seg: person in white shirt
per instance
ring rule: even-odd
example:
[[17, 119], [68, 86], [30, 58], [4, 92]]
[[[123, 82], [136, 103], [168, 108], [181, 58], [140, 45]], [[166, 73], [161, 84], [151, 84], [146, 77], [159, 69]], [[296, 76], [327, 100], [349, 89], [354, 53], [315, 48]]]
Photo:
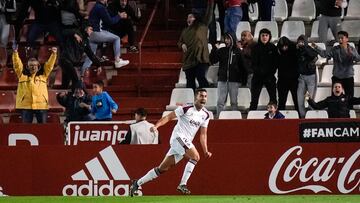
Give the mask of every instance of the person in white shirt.
[[154, 126], [154, 124], [150, 123], [146, 120], [147, 115], [147, 111], [143, 108], [139, 108], [134, 111], [135, 116], [135, 119], [136, 123], [130, 125], [130, 128], [125, 137], [125, 141], [124, 139], [120, 144], [158, 144], [159, 142], [158, 132], [150, 132], [150, 128]]
[[200, 129], [200, 141], [202, 149], [206, 158], [210, 158], [213, 154], [208, 151], [207, 142], [207, 131], [210, 115], [204, 106], [207, 101], [207, 91], [204, 89], [197, 89], [195, 92], [195, 100], [194, 105], [186, 106], [180, 106], [174, 111], [159, 120], [150, 130], [152, 132], [156, 132], [158, 128], [164, 125], [170, 121], [176, 118], [179, 120], [173, 130], [170, 140], [170, 148], [161, 164], [148, 172], [148, 173], [138, 180], [134, 180], [130, 188], [130, 196], [136, 195], [139, 187], [148, 182], [156, 178], [161, 174], [167, 171], [178, 163], [184, 156], [189, 159], [185, 167], [182, 178], [177, 190], [183, 194], [190, 194], [190, 190], [188, 190], [186, 185], [189, 178], [194, 169], [196, 164], [200, 159], [199, 153], [192, 142], [198, 130]]

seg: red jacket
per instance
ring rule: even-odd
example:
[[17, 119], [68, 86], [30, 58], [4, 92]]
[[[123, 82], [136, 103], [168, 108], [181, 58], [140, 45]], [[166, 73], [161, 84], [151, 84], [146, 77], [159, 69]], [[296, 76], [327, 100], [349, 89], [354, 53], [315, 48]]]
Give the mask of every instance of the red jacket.
[[227, 8], [228, 7], [240, 6], [240, 5], [246, 0], [229, 0], [225, 2]]

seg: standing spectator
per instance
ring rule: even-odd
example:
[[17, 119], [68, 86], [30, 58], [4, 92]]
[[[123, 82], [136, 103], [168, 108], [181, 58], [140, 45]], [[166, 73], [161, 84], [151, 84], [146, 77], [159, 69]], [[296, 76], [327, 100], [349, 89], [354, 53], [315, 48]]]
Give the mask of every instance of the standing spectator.
[[316, 67], [315, 63], [317, 59], [317, 55], [316, 51], [311, 48], [308, 44], [307, 39], [303, 34], [297, 40], [297, 44], [298, 70], [299, 74], [297, 94], [298, 102], [298, 107], [300, 118], [304, 118], [306, 113], [305, 108], [305, 93], [308, 92], [313, 98], [316, 94], [317, 84]]
[[78, 82], [70, 92], [66, 93], [63, 92], [57, 95], [57, 100], [59, 104], [65, 107], [65, 114], [66, 116], [65, 123], [67, 123], [71, 121], [88, 121], [93, 120], [90, 109], [87, 108], [83, 103], [87, 104], [85, 105], [90, 105], [92, 101], [90, 96], [87, 92], [85, 86], [82, 82]]
[[277, 46], [280, 54], [279, 60], [278, 73], [278, 79], [277, 86], [279, 102], [278, 107], [279, 110], [285, 110], [288, 93], [290, 90], [292, 97], [296, 110], [298, 108], [297, 99], [297, 93], [298, 81], [299, 73], [298, 75], [297, 55], [296, 44], [288, 39], [288, 38], [284, 36], [279, 39]]
[[259, 21], [272, 21], [273, 19], [273, 8], [275, 5], [275, 0], [259, 0], [258, 2], [257, 0], [259, 11]]
[[84, 51], [86, 54], [96, 66], [99, 72], [101, 71], [100, 61], [92, 51], [89, 42], [88, 38], [91, 34], [93, 32], [92, 27], [85, 27], [85, 23], [83, 22], [83, 18], [79, 12], [79, 6], [77, 0], [67, 0], [63, 2], [61, 12], [62, 28], [62, 32], [64, 39], [63, 50], [60, 55], [59, 64], [62, 69], [62, 89], [68, 89], [71, 82], [72, 86], [77, 84], [79, 80], [78, 74], [74, 66], [81, 66], [81, 61]]
[[213, 7], [214, 3], [213, 0], [208, 0], [208, 5], [206, 13], [202, 20], [197, 14], [193, 13], [188, 15], [187, 20], [188, 27], [182, 31], [178, 45], [183, 51], [183, 66], [182, 68], [185, 72], [187, 83], [187, 87], [195, 90], [196, 86], [195, 79], [197, 79], [199, 83], [199, 88], [208, 87], [209, 85], [205, 75], [209, 65], [209, 55], [207, 35], [208, 33], [208, 26], [212, 20], [213, 12]]
[[151, 132], [150, 129], [155, 126], [153, 125], [155, 124], [149, 123], [146, 119], [147, 115], [147, 111], [143, 108], [139, 108], [134, 112], [135, 114], [135, 119], [136, 123], [131, 125], [130, 124], [130, 129], [127, 133], [125, 137], [125, 141], [124, 139], [120, 144], [158, 144], [159, 140], [158, 131], [154, 132]]
[[237, 26], [241, 20], [243, 15], [243, 12], [241, 7], [242, 1], [243, 0], [227, 0], [225, 1], [227, 9], [226, 7], [226, 9], [224, 23], [224, 32], [226, 33], [230, 32], [235, 34], [236, 32]]
[[112, 114], [116, 113], [117, 109], [118, 111], [118, 106], [109, 94], [105, 91], [103, 91], [104, 84], [103, 81], [99, 80], [93, 84], [93, 91], [95, 95], [92, 97], [92, 101], [91, 106], [84, 103], [82, 103], [83, 106], [89, 108], [87, 109], [91, 109], [91, 111], [95, 116], [95, 120], [98, 121], [111, 121], [112, 119]]
[[[98, 0], [94, 6], [89, 15], [89, 23], [92, 28], [94, 32], [92, 32], [89, 38], [92, 51], [96, 54], [97, 45], [100, 43], [110, 42], [113, 46], [115, 63], [115, 68], [119, 68], [129, 64], [129, 60], [124, 60], [120, 58], [121, 53], [120, 46], [121, 42], [120, 38], [116, 35], [106, 30], [106, 26], [109, 26], [118, 23], [122, 19], [127, 19], [127, 13], [118, 13], [118, 15], [111, 17], [106, 7], [107, 0]], [[92, 63], [90, 59], [87, 56], [82, 67], [81, 74], [83, 76], [86, 69], [90, 67]], [[104, 26], [104, 31], [101, 27], [101, 23]]]
[[19, 81], [18, 83], [16, 99], [16, 109], [21, 110], [22, 119], [24, 123], [32, 123], [33, 119], [33, 115], [35, 114], [38, 123], [47, 123], [48, 100], [49, 101], [48, 97], [47, 80], [54, 66], [56, 60], [57, 54], [57, 48], [55, 47], [51, 48], [52, 53], [50, 57], [42, 69], [38, 60], [34, 58], [31, 58], [28, 60], [26, 68], [24, 69], [16, 47], [14, 47], [14, 51], [12, 56], [13, 64], [14, 69]]
[[[207, 0], [195, 0], [197, 1], [192, 1], [192, 13], [196, 15], [201, 18], [203, 18], [207, 15], [206, 13], [208, 5], [207, 4]], [[213, 12], [211, 17], [210, 23], [208, 25], [209, 32], [208, 39], [209, 43], [213, 45], [215, 45], [217, 38], [216, 21], [215, 16]], [[216, 6], [213, 6], [213, 10], [214, 11], [215, 7]], [[218, 0], [213, 0], [214, 2]]]
[[276, 103], [270, 101], [267, 106], [267, 110], [268, 112], [263, 116], [265, 116], [264, 119], [284, 119], [285, 117], [278, 109], [278, 107]]
[[333, 36], [336, 36], [337, 32], [340, 31], [341, 25], [341, 21], [342, 9], [347, 7], [347, 1], [345, 0], [320, 0], [320, 7], [319, 5], [321, 15], [319, 21], [319, 26], [318, 30], [319, 40], [320, 42], [325, 43], [327, 42], [328, 28], [330, 28], [333, 34]]
[[338, 82], [342, 83], [343, 87], [344, 87], [345, 93], [348, 97], [354, 97], [354, 70], [353, 66], [355, 61], [360, 62], [360, 56], [354, 47], [350, 46], [348, 42], [349, 41], [348, 37], [348, 33], [344, 31], [339, 31], [338, 33], [339, 45], [333, 47], [328, 51], [319, 49], [313, 42], [312, 45], [319, 54], [319, 55], [328, 59], [333, 58], [334, 62], [332, 81], [332, 83]]
[[247, 82], [246, 86], [251, 89], [251, 83], [253, 76], [252, 62], [251, 55], [253, 47], [257, 44], [253, 41], [253, 37], [250, 31], [243, 31], [241, 34], [241, 38], [240, 43], [238, 43], [239, 48], [242, 50], [243, 62], [244, 66], [248, 76], [247, 77]]
[[274, 75], [276, 71], [278, 63], [278, 58], [279, 56], [277, 48], [274, 44], [270, 42], [271, 38], [271, 31], [265, 28], [260, 30], [258, 43], [253, 48], [251, 57], [252, 59], [252, 68], [254, 72], [252, 80], [251, 89], [251, 99], [250, 110], [256, 110], [258, 106], [258, 102], [261, 91], [264, 85], [267, 90], [269, 95], [270, 101], [277, 103], [276, 94], [276, 79]]
[[6, 47], [7, 47], [10, 29], [10, 25], [7, 22], [5, 14], [6, 10], [6, 2], [5, 0], [1, 0], [0, 3], [0, 70], [7, 65], [7, 52]]
[[135, 38], [134, 25], [134, 21], [137, 22], [140, 20], [140, 16], [137, 16], [135, 12], [128, 3], [128, 0], [115, 0], [109, 4], [108, 9], [111, 15], [114, 16], [118, 15], [118, 13], [125, 13], [127, 17], [122, 19], [117, 23], [109, 26], [109, 30], [121, 38], [125, 36], [126, 35], [128, 35], [128, 41], [130, 46], [129, 49], [130, 52], [138, 52], [138, 48], [135, 45]]
[[[225, 9], [223, 0], [215, 0], [215, 4], [217, 5], [219, 16], [218, 21], [220, 25], [221, 33], [222, 37], [224, 33], [225, 33], [224, 28], [225, 13]], [[215, 17], [213, 21], [215, 22]], [[215, 5], [214, 8], [215, 10]], [[216, 28], [216, 23], [215, 26]]]
[[307, 100], [308, 98], [309, 105], [315, 109], [321, 110], [327, 108], [328, 116], [330, 118], [350, 118], [350, 115], [349, 110], [352, 105], [360, 104], [360, 98], [350, 97], [346, 96], [344, 92], [344, 90], [341, 83], [337, 82], [333, 83], [332, 95], [321, 101], [317, 102], [314, 101], [310, 95], [306, 95]]
[[241, 83], [246, 84], [246, 74], [241, 53], [241, 50], [237, 47], [236, 40], [236, 36], [232, 33], [226, 33], [224, 38], [226, 46], [222, 48], [218, 49], [213, 49], [210, 55], [210, 60], [212, 64], [219, 62], [218, 80], [217, 87], [218, 94], [217, 105], [217, 115], [219, 116], [224, 107], [228, 93], [230, 96], [231, 110], [238, 110], [238, 101], [237, 103], [238, 95], [238, 89]]
[[[28, 32], [27, 41], [32, 49], [35, 49], [36, 41], [40, 34], [47, 32], [55, 37], [57, 42], [61, 47], [63, 43], [63, 39], [61, 34], [60, 13], [61, 4], [61, 0], [41, 0], [43, 1], [35, 0], [27, 0], [22, 2], [17, 21], [15, 28], [16, 34], [16, 40], [19, 41], [19, 36], [20, 32], [23, 22], [27, 15], [30, 6], [34, 11], [35, 15], [35, 19], [30, 27]], [[33, 50], [33, 55], [36, 55]]]

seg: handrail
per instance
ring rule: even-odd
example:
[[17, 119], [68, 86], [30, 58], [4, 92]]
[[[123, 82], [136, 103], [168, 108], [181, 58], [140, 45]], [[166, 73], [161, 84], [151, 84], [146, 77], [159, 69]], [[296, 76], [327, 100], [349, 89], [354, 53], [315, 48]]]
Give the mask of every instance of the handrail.
[[147, 34], [149, 28], [152, 22], [156, 12], [158, 8], [159, 2], [160, 4], [160, 0], [157, 0], [150, 16], [140, 40], [139, 45], [139, 57], [138, 72], [141, 76], [142, 58], [142, 45]]

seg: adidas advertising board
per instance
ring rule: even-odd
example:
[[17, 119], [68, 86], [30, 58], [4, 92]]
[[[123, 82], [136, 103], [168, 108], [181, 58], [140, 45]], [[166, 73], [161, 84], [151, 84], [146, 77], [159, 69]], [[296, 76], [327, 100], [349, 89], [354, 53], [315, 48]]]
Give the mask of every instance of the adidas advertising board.
[[132, 121], [127, 122], [117, 121], [119, 122], [114, 122], [71, 122], [68, 124], [68, 128], [67, 145], [77, 145], [100, 144], [106, 144], [115, 145], [124, 140], [127, 132]]
[[[65, 185], [62, 191], [63, 196], [129, 196], [130, 178], [126, 171], [119, 158], [116, 154], [113, 148], [110, 146], [99, 152], [100, 157], [96, 157], [85, 163], [84, 168], [75, 173], [70, 177], [73, 181], [71, 184]], [[139, 193], [140, 197], [142, 195], [141, 190]]]

